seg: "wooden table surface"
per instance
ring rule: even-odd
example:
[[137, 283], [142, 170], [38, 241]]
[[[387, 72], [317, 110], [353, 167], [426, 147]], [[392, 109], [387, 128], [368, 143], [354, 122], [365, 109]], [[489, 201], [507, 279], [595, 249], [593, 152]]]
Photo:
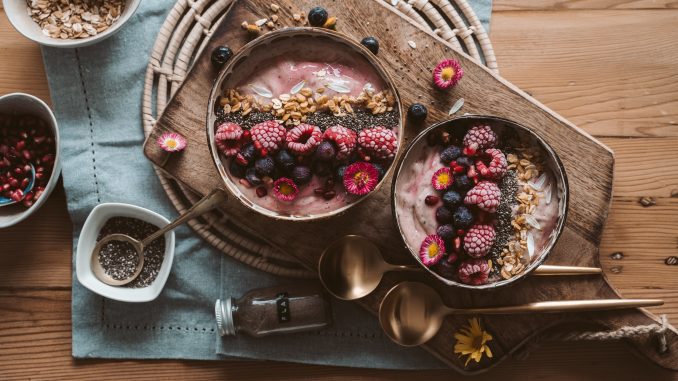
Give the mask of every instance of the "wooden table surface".
[[[678, 254], [678, 71], [678, 0], [494, 0], [491, 37], [502, 75], [612, 148], [616, 155], [614, 199], [601, 249], [601, 260], [604, 271], [623, 296], [663, 298], [666, 305], [650, 309], [657, 314], [664, 314], [678, 326], [678, 266], [666, 266], [664, 259]], [[432, 379], [462, 378], [450, 370], [409, 372], [353, 369], [270, 362], [130, 361], [75, 360], [71, 358], [70, 294], [71, 288], [71, 226], [66, 209], [64, 191], [60, 185], [43, 208], [34, 216], [15, 227], [0, 231], [0, 379], [65, 380], [87, 379], [114, 380], [130, 377], [141, 380], [170, 379], [288, 380], [379, 379], [407, 380], [417, 376]], [[517, 379], [586, 380], [678, 380], [678, 373], [664, 371], [637, 357], [623, 343], [545, 343], [519, 358], [509, 360], [475, 380]], [[0, 8], [0, 95], [20, 90], [50, 101], [39, 47], [16, 34]], [[642, 197], [655, 197], [656, 205], [644, 209], [637, 200]], [[622, 251], [624, 259], [614, 260], [609, 255]]]

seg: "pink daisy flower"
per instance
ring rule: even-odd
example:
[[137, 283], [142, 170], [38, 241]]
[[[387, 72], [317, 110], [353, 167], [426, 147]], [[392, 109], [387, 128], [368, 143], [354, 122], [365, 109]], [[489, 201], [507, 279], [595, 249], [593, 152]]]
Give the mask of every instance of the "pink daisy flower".
[[347, 192], [356, 195], [364, 195], [369, 193], [375, 189], [379, 181], [378, 179], [379, 175], [378, 171], [372, 164], [364, 162], [355, 162], [347, 167], [343, 176], [343, 183]]
[[291, 201], [295, 199], [299, 191], [295, 183], [289, 178], [282, 177], [273, 182], [273, 190], [274, 194], [279, 200], [284, 201]]
[[420, 247], [419, 255], [424, 265], [429, 266], [435, 265], [437, 263], [442, 259], [445, 253], [445, 246], [443, 241], [441, 237], [435, 234], [426, 236]]
[[453, 183], [454, 178], [451, 171], [449, 167], [443, 167], [436, 171], [433, 175], [431, 181], [433, 188], [437, 190], [444, 190], [450, 187]]
[[435, 85], [442, 90], [449, 88], [457, 84], [459, 80], [464, 76], [464, 72], [459, 63], [459, 62], [453, 59], [446, 59], [439, 62], [433, 71], [433, 77]]
[[185, 138], [179, 134], [175, 133], [165, 133], [156, 140], [158, 144], [164, 151], [171, 152], [175, 152], [182, 151], [186, 147], [187, 143]]

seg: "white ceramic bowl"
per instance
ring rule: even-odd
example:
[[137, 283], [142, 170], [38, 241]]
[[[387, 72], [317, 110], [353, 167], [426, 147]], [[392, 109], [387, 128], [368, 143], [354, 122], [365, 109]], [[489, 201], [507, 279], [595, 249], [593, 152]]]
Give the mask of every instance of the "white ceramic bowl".
[[147, 287], [137, 288], [107, 285], [99, 280], [92, 271], [90, 263], [92, 252], [96, 244], [98, 234], [107, 220], [113, 217], [129, 217], [139, 219], [160, 227], [167, 225], [171, 222], [161, 215], [147, 209], [132, 205], [120, 203], [104, 203], [96, 206], [90, 213], [84, 224], [78, 240], [75, 263], [77, 279], [84, 286], [95, 293], [114, 300], [129, 302], [146, 302], [154, 300], [161, 292], [168, 278], [173, 261], [175, 242], [175, 233], [171, 231], [165, 234], [165, 250], [163, 262], [155, 281]]
[[27, 12], [27, 4], [25, 0], [3, 0], [3, 6], [9, 20], [13, 27], [20, 33], [29, 39], [46, 46], [65, 48], [75, 48], [90, 45], [103, 40], [117, 32], [122, 26], [134, 13], [141, 3], [141, 0], [127, 0], [126, 5], [119, 19], [106, 30], [94, 36], [82, 39], [55, 39], [44, 35], [38, 24], [34, 22]]
[[13, 205], [0, 207], [0, 229], [14, 225], [22, 221], [38, 210], [46, 201], [56, 185], [61, 172], [60, 153], [60, 142], [57, 122], [49, 106], [37, 97], [28, 94], [20, 93], [12, 93], [0, 97], [0, 114], [25, 114], [38, 117], [46, 122], [50, 127], [54, 137], [55, 145], [55, 159], [52, 174], [42, 194], [34, 204], [28, 209], [21, 205]]

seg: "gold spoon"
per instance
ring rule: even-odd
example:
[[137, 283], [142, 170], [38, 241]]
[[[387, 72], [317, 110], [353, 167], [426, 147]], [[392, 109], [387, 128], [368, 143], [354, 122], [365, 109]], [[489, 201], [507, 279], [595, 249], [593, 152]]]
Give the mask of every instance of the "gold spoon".
[[437, 292], [429, 286], [418, 282], [402, 282], [392, 288], [382, 300], [379, 311], [379, 320], [383, 330], [394, 342], [404, 346], [417, 346], [423, 344], [432, 338], [438, 331], [445, 316], [450, 315], [473, 314], [507, 314], [530, 313], [547, 313], [610, 310], [662, 305], [664, 301], [656, 299], [615, 299], [555, 301], [537, 302], [513, 306], [472, 308], [460, 309], [449, 307], [445, 305]]
[[[143, 268], [145, 258], [143, 252], [145, 247], [161, 236], [179, 226], [185, 222], [212, 210], [226, 201], [227, 197], [226, 193], [222, 189], [217, 189], [212, 192], [196, 203], [187, 211], [172, 222], [140, 241], [134, 238], [124, 234], [111, 234], [106, 236], [99, 240], [93, 249], [90, 263], [94, 274], [101, 282], [114, 286], [119, 286], [127, 284], [134, 280], [141, 272]], [[99, 259], [99, 253], [104, 246], [113, 241], [123, 242], [130, 245], [137, 253], [138, 259], [134, 273], [127, 278], [123, 279], [115, 279], [106, 272]]]
[[[361, 298], [369, 294], [377, 288], [384, 274], [389, 271], [422, 271], [421, 267], [414, 265], [396, 265], [385, 262], [378, 247], [370, 240], [364, 237], [356, 235], [347, 235], [330, 244], [322, 254], [318, 267], [320, 279], [327, 290], [336, 297], [343, 300], [353, 300]], [[540, 275], [567, 275], [598, 274], [602, 272], [600, 268], [590, 267], [558, 266], [542, 265], [535, 269], [533, 274]]]

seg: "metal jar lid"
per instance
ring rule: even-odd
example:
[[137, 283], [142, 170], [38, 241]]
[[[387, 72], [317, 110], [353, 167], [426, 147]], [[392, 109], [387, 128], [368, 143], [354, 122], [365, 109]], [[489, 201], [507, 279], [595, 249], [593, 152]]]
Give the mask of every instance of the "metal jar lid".
[[235, 335], [235, 328], [233, 319], [232, 308], [232, 298], [228, 298], [224, 300], [217, 299], [215, 305], [215, 313], [218, 332], [220, 336], [230, 336]]

